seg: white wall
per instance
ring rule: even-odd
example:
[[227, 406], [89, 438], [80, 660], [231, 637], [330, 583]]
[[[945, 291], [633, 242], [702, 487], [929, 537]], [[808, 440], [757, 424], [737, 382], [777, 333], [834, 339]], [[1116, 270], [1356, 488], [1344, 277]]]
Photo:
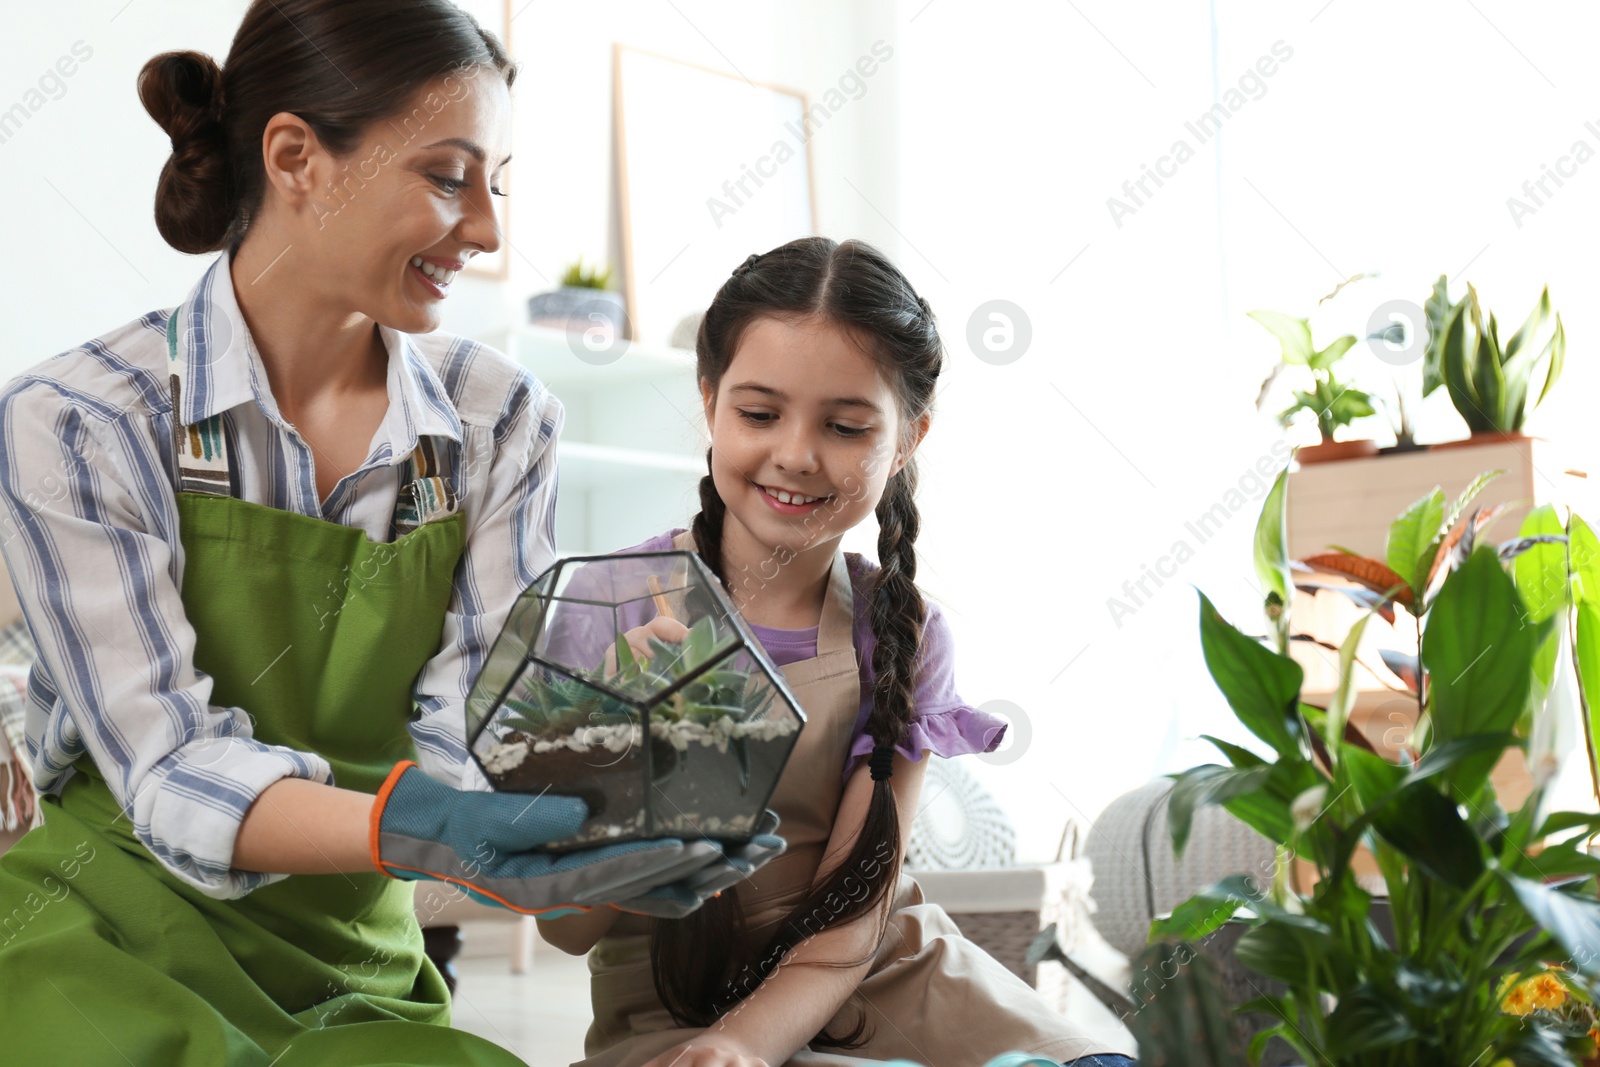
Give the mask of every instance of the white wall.
[[[5, 323], [0, 353], [0, 380], [155, 308], [174, 306], [185, 296], [211, 257], [188, 257], [169, 248], [157, 233], [153, 216], [154, 186], [171, 144], [136, 99], [135, 77], [145, 61], [161, 51], [189, 47], [223, 57], [246, 4], [239, 0], [179, 3], [115, 0], [88, 0], [82, 3], [20, 6], [8, 12], [0, 39], [0, 111], [21, 105], [27, 117], [0, 134], [0, 191], [7, 206], [6, 241], [18, 258], [0, 297]], [[73, 57], [74, 46], [87, 55], [70, 76], [58, 79], [57, 61]]]
[[[1016, 748], [977, 766], [983, 778], [1022, 818], [1024, 851], [1048, 855], [1067, 817], [1090, 818], [1110, 799], [1165, 767], [1178, 741], [1180, 711], [1206, 701], [1185, 580], [1220, 586], [1249, 567], [1217, 538], [1119, 629], [1104, 608], [1104, 599], [1182, 536], [1182, 520], [1213, 503], [1222, 473], [1248, 466], [1271, 436], [1245, 419], [1217, 420], [1232, 386], [1206, 366], [1205, 352], [1220, 329], [1212, 165], [1202, 155], [1120, 231], [1110, 224], [1103, 202], [1181, 131], [1182, 118], [1209, 98], [1208, 28], [1203, 4], [1164, 5], [1158, 19], [1143, 5], [919, 4], [907, 0], [901, 75], [901, 259], [940, 314], [952, 357], [926, 459], [926, 584], [956, 620], [963, 692], [973, 702], [1005, 701], [1019, 708]], [[997, 366], [978, 358], [968, 340], [969, 321], [981, 305], [998, 298], [1017, 305], [1031, 325], [1031, 344], [1017, 361]]]
[[[1227, 0], [1157, 4], [988, 2], [982, 5], [904, 0], [898, 20], [900, 195], [893, 199], [899, 257], [942, 315], [953, 358], [928, 456], [924, 583], [943, 598], [957, 622], [963, 690], [973, 701], [1011, 700], [1028, 716], [1033, 740], [1012, 764], [983, 768], [985, 781], [1027, 818], [1026, 847], [1046, 852], [1062, 815], [1089, 815], [1141, 778], [1216, 758], [1199, 733], [1245, 739], [1202, 667], [1197, 640], [1196, 586], [1241, 626], [1259, 628], [1249, 542], [1262, 490], [1251, 471], [1284, 438], [1252, 402], [1278, 348], [1243, 312], [1260, 306], [1305, 315], [1345, 276], [1378, 271], [1315, 313], [1318, 342], [1361, 329], [1380, 304], [1398, 296], [1421, 302], [1438, 273], [1450, 273], [1457, 296], [1470, 279], [1510, 332], [1548, 281], [1572, 342], [1566, 378], [1530, 430], [1594, 449], [1584, 410], [1597, 378], [1587, 341], [1600, 325], [1589, 306], [1600, 162], [1587, 162], [1519, 228], [1506, 201], [1581, 140], [1600, 151], [1595, 68], [1581, 51], [1594, 36], [1593, 8], [1578, 4]], [[962, 339], [973, 310], [996, 297], [1017, 303], [1032, 321], [1033, 347], [1009, 366], [985, 364]], [[1202, 141], [1187, 127], [1279, 44], [1291, 53], [1248, 84], [1219, 135]], [[1108, 610], [1111, 597], [1182, 546], [1194, 554], [1128, 613]], [[1422, 440], [1465, 436], [1442, 390], [1422, 406]], [[1134, 202], [1122, 189], [1182, 141], [1195, 153]], [[1391, 371], [1360, 345], [1343, 366], [1370, 390], [1385, 389]], [[1221, 532], [1202, 542], [1185, 525], [1217, 502], [1238, 510]], [[1355, 435], [1389, 438], [1381, 421]]]

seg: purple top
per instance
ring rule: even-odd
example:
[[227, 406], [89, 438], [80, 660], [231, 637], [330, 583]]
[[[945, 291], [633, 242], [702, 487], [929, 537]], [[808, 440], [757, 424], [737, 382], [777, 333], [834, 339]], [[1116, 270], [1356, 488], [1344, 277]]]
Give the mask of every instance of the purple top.
[[[897, 751], [912, 761], [920, 761], [925, 751], [946, 757], [995, 750], [1003, 739], [1007, 723], [968, 704], [958, 695], [954, 683], [954, 651], [950, 629], [938, 605], [928, 600], [914, 688], [914, 717]], [[864, 729], [871, 707], [874, 671], [871, 663], [876, 642], [871, 629], [869, 599], [873, 573], [879, 568], [856, 553], [845, 553], [854, 593], [853, 616], [853, 642], [860, 666], [861, 702], [845, 772], [846, 778], [871, 753], [874, 742]], [[819, 626], [796, 631], [750, 626], [773, 661], [780, 666], [816, 656]], [[672, 551], [674, 536], [682, 531], [676, 529], [616, 553]]]
[[776, 665], [781, 666], [816, 657], [820, 625], [796, 630], [770, 628], [746, 621], [748, 625]]

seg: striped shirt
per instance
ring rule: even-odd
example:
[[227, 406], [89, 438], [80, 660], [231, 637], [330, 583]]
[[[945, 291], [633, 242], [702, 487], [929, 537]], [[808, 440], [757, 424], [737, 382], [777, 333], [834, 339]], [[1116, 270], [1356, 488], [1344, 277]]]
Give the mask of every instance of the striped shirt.
[[365, 461], [320, 502], [310, 447], [282, 417], [237, 302], [226, 253], [214, 262], [179, 309], [156, 311], [27, 370], [0, 390], [0, 546], [39, 651], [28, 685], [27, 745], [39, 790], [58, 795], [81, 755], [92, 757], [143, 844], [174, 874], [212, 897], [234, 898], [286, 876], [231, 869], [234, 841], [243, 817], [263, 788], [286, 776], [333, 784], [331, 768], [319, 755], [254, 741], [246, 708], [211, 706], [212, 679], [193, 666], [194, 636], [180, 597], [185, 566], [176, 506], [167, 322], [176, 313], [184, 387], [178, 419], [187, 426], [221, 412], [244, 500], [361, 529], [374, 541], [387, 541], [405, 466], [421, 435], [431, 435], [469, 532], [436, 651], [414, 683], [416, 713], [409, 727], [424, 771], [455, 786], [488, 788], [465, 748], [464, 701], [517, 595], [553, 562], [557, 438], [564, 408], [533, 375], [496, 350], [444, 332], [413, 336], [379, 326], [388, 354], [388, 408]]

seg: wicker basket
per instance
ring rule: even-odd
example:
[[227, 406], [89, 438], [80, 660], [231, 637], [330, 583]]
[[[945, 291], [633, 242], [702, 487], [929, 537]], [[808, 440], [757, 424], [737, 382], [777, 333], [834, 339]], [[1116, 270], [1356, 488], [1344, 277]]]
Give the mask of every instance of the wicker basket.
[[1060, 1012], [1065, 1010], [1068, 977], [1061, 967], [1031, 967], [1023, 962], [1029, 945], [1044, 925], [1054, 922], [1068, 951], [1088, 924], [1090, 866], [1078, 856], [1080, 827], [1069, 821], [1053, 864], [1018, 866], [1015, 831], [1001, 806], [957, 760], [930, 760], [923, 791], [929, 798], [913, 827], [906, 871], [917, 880], [927, 901], [943, 906], [962, 934], [1035, 989]]
[[908, 872], [917, 880], [927, 901], [941, 905], [964, 936], [1038, 991], [1056, 1010], [1064, 1012], [1070, 979], [1064, 969], [1052, 965], [1041, 969], [1023, 962], [1028, 947], [1041, 928], [1055, 922], [1062, 944], [1071, 952], [1088, 921], [1089, 864], [1080, 859], [1035, 866], [958, 870], [929, 870]]
[[1027, 948], [1042, 927], [1040, 910], [1024, 911], [952, 913], [951, 917], [966, 938], [972, 941], [1016, 975], [1031, 986], [1036, 986], [1037, 966], [1025, 964], [1024, 959]]

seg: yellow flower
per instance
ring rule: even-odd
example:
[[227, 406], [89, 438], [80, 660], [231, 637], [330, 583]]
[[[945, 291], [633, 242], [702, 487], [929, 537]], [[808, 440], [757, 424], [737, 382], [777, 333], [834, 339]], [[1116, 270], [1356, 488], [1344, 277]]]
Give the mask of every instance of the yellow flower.
[[1568, 999], [1567, 989], [1561, 979], [1551, 972], [1543, 972], [1517, 983], [1505, 995], [1501, 1003], [1502, 1012], [1522, 1017], [1536, 1010], [1553, 1010], [1562, 1006]]
[[1531, 998], [1536, 1009], [1553, 1010], [1564, 1004], [1568, 998], [1567, 990], [1562, 980], [1552, 973], [1547, 972], [1529, 980], [1532, 987]]
[[1516, 985], [1506, 994], [1501, 1003], [1501, 1008], [1504, 1013], [1520, 1016], [1525, 1016], [1533, 1010], [1525, 983]]

